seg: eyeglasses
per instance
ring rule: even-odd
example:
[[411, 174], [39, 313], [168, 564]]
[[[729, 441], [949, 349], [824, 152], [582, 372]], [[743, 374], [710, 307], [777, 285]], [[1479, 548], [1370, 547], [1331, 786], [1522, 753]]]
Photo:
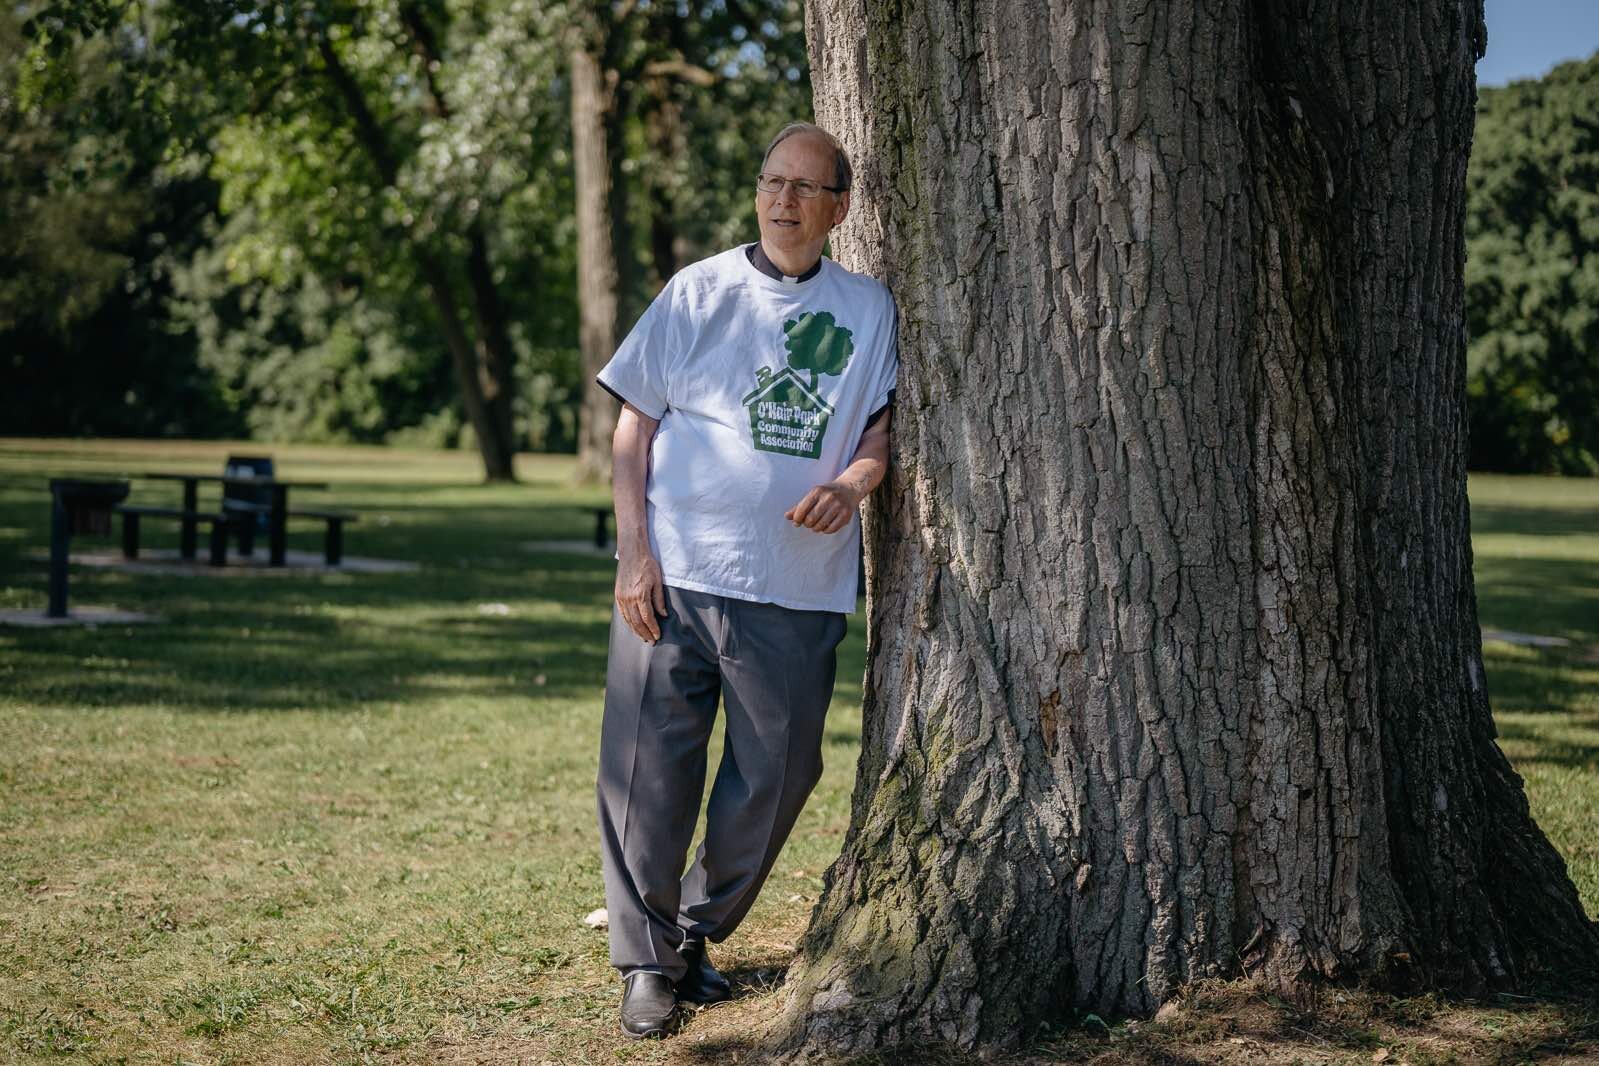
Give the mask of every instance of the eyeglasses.
[[756, 184], [759, 191], [770, 194], [779, 194], [786, 184], [792, 184], [795, 192], [801, 198], [813, 198], [819, 195], [824, 189], [836, 193], [847, 191], [847, 187], [826, 186], [818, 182], [806, 179], [790, 178], [764, 172], [758, 175]]

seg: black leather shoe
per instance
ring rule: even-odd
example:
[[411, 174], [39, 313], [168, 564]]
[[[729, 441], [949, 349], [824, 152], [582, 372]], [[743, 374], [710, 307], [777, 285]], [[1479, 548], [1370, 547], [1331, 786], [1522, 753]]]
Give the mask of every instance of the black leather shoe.
[[720, 1002], [730, 999], [732, 995], [730, 982], [715, 969], [709, 960], [704, 940], [686, 939], [678, 951], [688, 965], [687, 974], [676, 984], [676, 993], [680, 1000], [702, 1005]]
[[625, 977], [620, 1016], [621, 1030], [632, 1039], [663, 1038], [670, 1034], [676, 1022], [677, 1003], [672, 984], [664, 975], [650, 971], [634, 970]]

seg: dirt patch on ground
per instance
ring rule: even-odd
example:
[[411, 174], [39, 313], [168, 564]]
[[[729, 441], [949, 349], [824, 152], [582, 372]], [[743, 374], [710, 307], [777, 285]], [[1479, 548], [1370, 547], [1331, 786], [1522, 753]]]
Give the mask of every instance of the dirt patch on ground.
[[[1311, 1003], [1292, 1004], [1247, 981], [1197, 987], [1162, 1011], [1159, 1020], [1124, 1020], [1107, 1024], [1085, 1019], [1070, 1032], [1017, 1053], [981, 1060], [994, 1066], [1053, 1066], [1085, 1062], [1097, 1066], [1197, 1066], [1201, 1064], [1303, 1064], [1307, 1066], [1355, 1066], [1359, 1064], [1426, 1066], [1524, 1063], [1599, 1064], [1599, 1003], [1497, 997], [1482, 1001], [1452, 1002], [1432, 997], [1401, 999], [1355, 990], [1322, 990]], [[663, 1061], [683, 1066], [766, 1061], [759, 1036], [781, 1008], [781, 988], [747, 991], [734, 1002], [698, 1012], [665, 1050]], [[853, 1061], [856, 1066], [953, 1066], [980, 1061], [971, 1055], [949, 1047], [903, 1048]]]

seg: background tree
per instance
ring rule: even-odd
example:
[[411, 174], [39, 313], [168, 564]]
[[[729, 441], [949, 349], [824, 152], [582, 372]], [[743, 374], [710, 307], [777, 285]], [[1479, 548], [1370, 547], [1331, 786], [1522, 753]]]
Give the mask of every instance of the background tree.
[[916, 1040], [1004, 1046], [1071, 1009], [1146, 1013], [1198, 978], [1251, 974], [1288, 991], [1320, 981], [1365, 979], [1402, 987], [1516, 987], [1546, 967], [1594, 960], [1599, 941], [1493, 736], [1473, 594], [1465, 486], [1463, 218], [1482, 8], [1466, 0], [1280, 8], [1054, 1], [1040, 5], [823, 1], [808, 9], [818, 121], [838, 132], [858, 163], [857, 202], [837, 242], [848, 264], [885, 278], [899, 299], [901, 370], [892, 475], [867, 528], [873, 590], [862, 754], [850, 828], [791, 971], [783, 1038], [791, 1052], [853, 1052]]
[[170, 294], [171, 269], [198, 246], [200, 224], [217, 199], [214, 183], [182, 166], [163, 166], [160, 132], [142, 121], [106, 122], [106, 115], [126, 109], [128, 40], [102, 37], [50, 64], [38, 63], [14, 5], [0, 11], [0, 219], [0, 362], [7, 386], [0, 390], [0, 422], [6, 432], [141, 436], [216, 435], [236, 430], [238, 422], [219, 400], [211, 377], [197, 362], [193, 342], [166, 329], [162, 305]]
[[1480, 470], [1599, 474], [1599, 119], [1599, 54], [1585, 61], [1561, 64], [1543, 78], [1483, 90], [1478, 104], [1477, 133], [1467, 185], [1468, 392], [1471, 412], [1471, 467]]
[[[257, 427], [276, 426], [279, 436], [326, 437], [385, 439], [399, 426], [419, 426], [422, 440], [449, 441], [464, 423], [472, 440], [505, 439], [485, 454], [485, 468], [507, 472], [510, 452], [528, 439], [528, 412], [517, 418], [518, 375], [547, 370], [571, 330], [571, 257], [566, 214], [570, 193], [558, 56], [526, 5], [513, 4], [455, 12], [406, 7], [329, 33], [340, 45], [318, 43], [299, 58], [311, 75], [273, 90], [282, 96], [265, 111], [255, 107], [230, 114], [208, 145], [225, 193], [216, 255], [195, 262], [184, 310], [207, 343], [205, 350]], [[465, 419], [438, 405], [451, 392], [465, 396]], [[486, 439], [479, 423], [487, 417], [495, 436]], [[380, 173], [373, 163], [396, 153]]]
[[798, 4], [791, 0], [714, 0], [686, 8], [657, 5], [577, 3], [571, 19], [572, 134], [577, 173], [576, 208], [584, 398], [578, 452], [578, 480], [607, 479], [617, 403], [593, 380], [652, 295], [681, 266], [707, 252], [754, 236], [752, 176], [767, 137], [796, 114], [809, 114]]
[[[559, 57], [527, 0], [467, 6], [421, 0], [397, 6], [310, 1], [268, 8], [229, 4], [153, 8], [58, 3], [29, 21], [34, 40], [60, 53], [82, 34], [86, 43], [133, 34], [139, 45], [127, 72], [140, 105], [160, 113], [174, 148], [208, 154], [221, 181], [223, 213], [248, 212], [254, 223], [227, 261], [232, 281], [246, 286], [259, 279], [291, 290], [308, 270], [329, 291], [393, 296], [391, 306], [424, 316], [455, 369], [456, 387], [491, 480], [511, 478], [515, 327], [501, 288], [513, 273], [500, 261], [501, 214], [560, 187], [564, 155], [547, 152], [541, 122], [558, 122], [562, 109], [554, 81]], [[323, 350], [335, 363], [366, 359], [362, 340]], [[273, 379], [279, 392], [302, 384], [292, 379]]]
[[616, 248], [619, 237], [625, 245], [625, 227], [619, 224], [617, 205], [625, 184], [613, 181], [613, 158], [620, 159], [617, 56], [626, 40], [626, 11], [615, 22], [609, 5], [581, 3], [574, 21], [569, 61], [572, 136], [575, 172], [581, 360], [585, 382], [579, 428], [577, 479], [582, 482], [597, 482], [609, 477], [610, 435], [614, 427], [614, 402], [592, 379], [615, 352], [618, 336], [618, 294], [620, 279]]
[[[0, 167], [15, 176], [16, 214], [39, 222], [7, 233], [33, 251], [0, 262], [0, 303], [57, 313], [82, 303], [64, 326], [19, 319], [0, 331], [28, 393], [11, 424], [37, 432], [247, 433], [271, 439], [386, 441], [443, 444], [480, 439], [469, 411], [503, 426], [508, 394], [513, 447], [574, 448], [584, 376], [578, 364], [578, 251], [577, 193], [598, 191], [599, 223], [611, 236], [614, 280], [582, 287], [613, 340], [590, 343], [590, 360], [608, 358], [614, 339], [679, 265], [754, 234], [749, 176], [769, 132], [810, 108], [797, 1], [710, 2], [698, 7], [542, 7], [505, 0], [470, 6], [451, 0], [392, 6], [311, 1], [268, 9], [59, 3], [18, 7], [5, 24], [20, 91], [0, 97], [0, 119], [15, 136]], [[569, 53], [576, 25], [594, 30], [605, 165], [597, 179], [574, 186]], [[595, 418], [606, 459], [613, 402], [605, 396]], [[40, 249], [77, 272], [54, 280]], [[129, 339], [149, 337], [150, 357], [131, 352]], [[133, 204], [152, 213], [155, 229], [137, 222]], [[108, 206], [99, 211], [83, 197], [93, 186]], [[47, 187], [59, 203], [27, 199]]]

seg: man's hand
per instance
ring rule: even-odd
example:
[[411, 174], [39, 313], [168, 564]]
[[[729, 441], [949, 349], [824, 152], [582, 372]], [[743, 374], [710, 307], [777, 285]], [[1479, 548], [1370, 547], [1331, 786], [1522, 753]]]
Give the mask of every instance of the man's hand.
[[650, 553], [646, 553], [623, 555], [618, 562], [618, 571], [615, 587], [615, 599], [624, 620], [641, 640], [653, 644], [661, 638], [657, 615], [664, 617], [667, 613], [662, 572], [658, 562]]
[[785, 513], [785, 517], [796, 525], [818, 532], [828, 534], [836, 533], [848, 525], [858, 508], [862, 497], [856, 490], [841, 481], [835, 481], [813, 487], [801, 501]]
[[847, 526], [857, 511], [862, 500], [874, 490], [886, 473], [889, 441], [890, 415], [886, 412], [863, 432], [850, 465], [833, 481], [813, 487], [801, 501], [785, 513], [785, 517], [796, 525], [826, 534], [836, 533]]

